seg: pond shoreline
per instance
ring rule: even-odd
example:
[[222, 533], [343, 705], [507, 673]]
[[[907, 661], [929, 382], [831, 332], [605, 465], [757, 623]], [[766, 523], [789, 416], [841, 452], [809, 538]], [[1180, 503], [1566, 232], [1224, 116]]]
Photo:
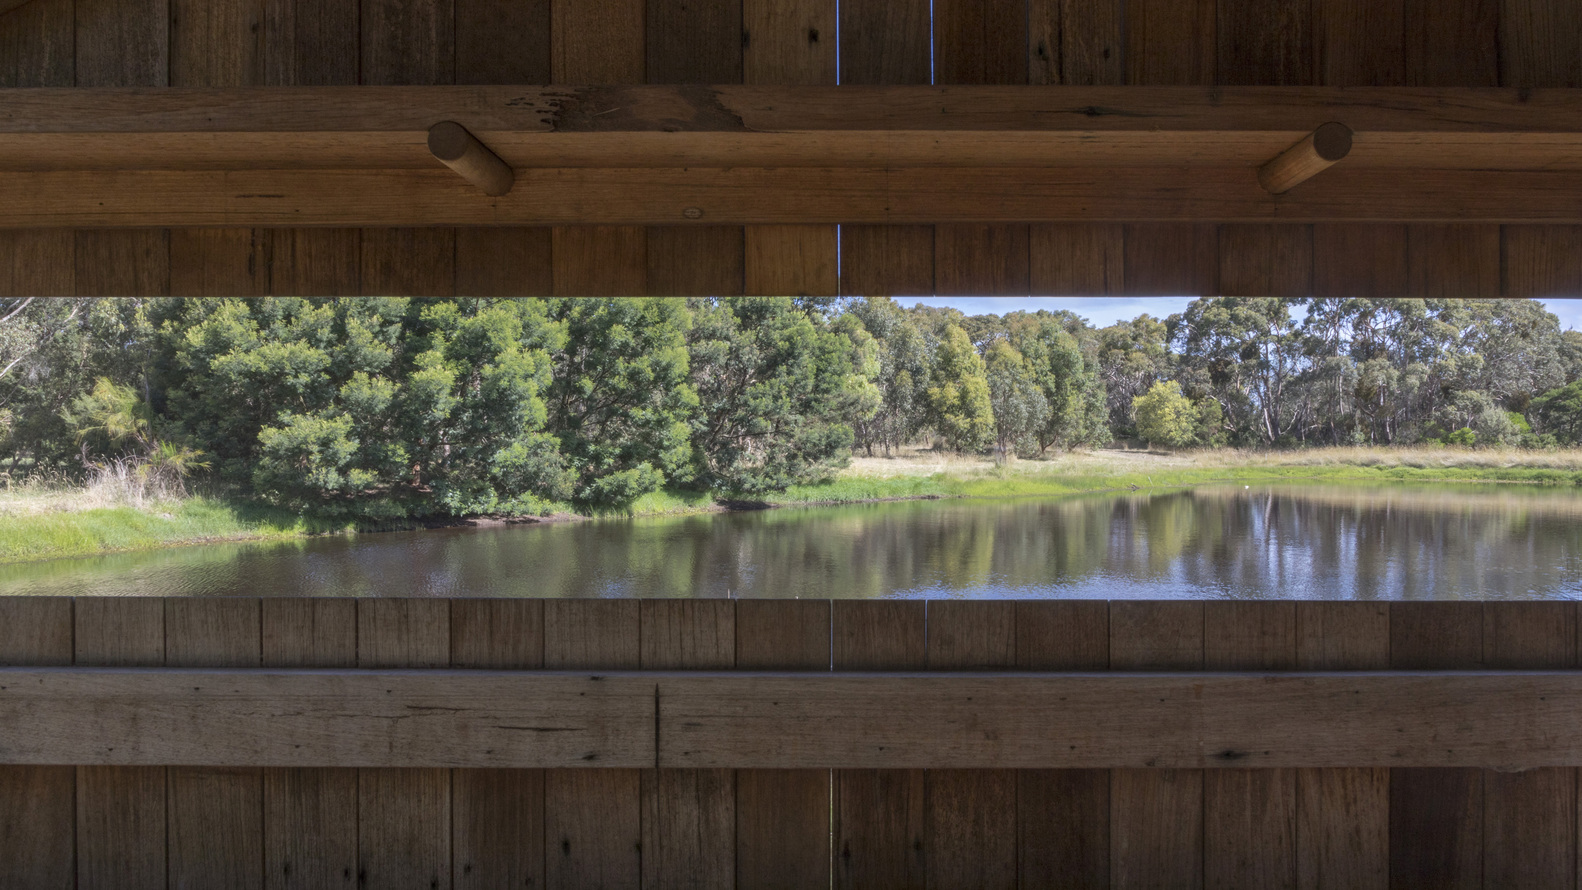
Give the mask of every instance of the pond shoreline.
[[302, 515], [237, 500], [194, 498], [175, 504], [10, 514], [0, 537], [0, 565], [209, 544], [402, 531], [499, 527], [520, 524], [566, 523], [603, 519], [701, 515], [796, 507], [813, 507], [925, 500], [1055, 498], [1190, 488], [1197, 486], [1321, 481], [1359, 483], [1582, 485], [1582, 453], [1575, 461], [1540, 452], [1498, 462], [1470, 460], [1478, 453], [1429, 455], [1442, 461], [1462, 459], [1461, 465], [1409, 465], [1387, 449], [1361, 449], [1341, 455], [1354, 460], [1315, 464], [1311, 451], [1256, 457], [1229, 451], [1186, 456], [1136, 452], [1098, 453], [1074, 456], [1063, 462], [1021, 461], [1004, 468], [966, 459], [950, 462], [932, 458], [895, 461], [893, 472], [883, 459], [862, 459], [831, 482], [796, 487], [765, 497], [715, 497], [699, 493], [664, 491], [642, 497], [628, 509], [585, 514], [562, 509], [542, 516], [485, 516], [404, 520], [390, 523], [365, 523]]

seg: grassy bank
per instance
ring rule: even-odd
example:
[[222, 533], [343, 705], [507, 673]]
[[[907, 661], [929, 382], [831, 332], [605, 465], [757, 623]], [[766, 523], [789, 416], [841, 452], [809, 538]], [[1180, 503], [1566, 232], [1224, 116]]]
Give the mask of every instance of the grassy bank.
[[[978, 457], [909, 450], [893, 457], [859, 457], [832, 482], [797, 487], [765, 498], [723, 502], [703, 493], [664, 491], [648, 494], [627, 508], [599, 515], [640, 516], [681, 515], [716, 511], [740, 504], [783, 506], [926, 498], [1054, 497], [1117, 490], [1178, 488], [1214, 484], [1261, 484], [1302, 481], [1363, 483], [1430, 482], [1582, 485], [1582, 449], [1552, 452], [1510, 450], [1384, 449], [1329, 449], [1261, 454], [1226, 450], [1177, 454], [1146, 452], [1100, 451], [1013, 462], [1003, 467]], [[312, 517], [238, 501], [207, 497], [128, 503], [106, 492], [59, 486], [33, 486], [0, 490], [0, 563], [234, 540], [286, 538], [357, 530], [348, 520]]]

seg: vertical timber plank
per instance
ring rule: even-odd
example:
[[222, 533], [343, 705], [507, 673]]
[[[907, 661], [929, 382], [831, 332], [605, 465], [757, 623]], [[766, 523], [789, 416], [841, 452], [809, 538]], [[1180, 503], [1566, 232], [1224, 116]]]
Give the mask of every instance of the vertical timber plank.
[[264, 0], [264, 82], [269, 85], [355, 85], [359, 82], [360, 5], [358, 0]]
[[264, 0], [167, 0], [170, 8], [169, 37], [169, 84], [176, 87], [233, 87], [264, 84]]
[[[1019, 875], [1023, 887], [1055, 886], [1103, 888], [1110, 887], [1110, 770], [1019, 770], [1017, 791]], [[1017, 667], [1024, 670], [1106, 670], [1109, 666], [1109, 604], [1101, 601], [1040, 601], [1015, 603]]]
[[[657, 769], [642, 770], [642, 886], [649, 887], [728, 888], [736, 885], [736, 785], [732, 769]], [[728, 670], [735, 666], [735, 601], [694, 599], [690, 600], [645, 600], [640, 603], [641, 645], [640, 659], [643, 670]]]
[[1313, 0], [1314, 27], [1313, 32], [1316, 83], [1327, 86], [1401, 86], [1405, 80], [1405, 58], [1404, 3], [1394, 0]]
[[75, 87], [96, 87], [166, 86], [169, 82], [169, 25], [167, 0], [75, 0]]
[[835, 0], [742, 0], [743, 82], [750, 84], [825, 85], [837, 83], [837, 10]]
[[[1301, 890], [1329, 887], [1354, 887], [1363, 890], [1382, 890], [1389, 885], [1390, 780], [1388, 768], [1298, 769], [1297, 874]], [[1390, 608], [1387, 604], [1358, 602], [1305, 602], [1296, 604], [1297, 668], [1301, 670], [1382, 670], [1390, 667]]]
[[646, 261], [647, 293], [656, 296], [735, 296], [744, 293], [744, 228], [734, 226], [655, 226], [647, 228]]
[[[925, 852], [930, 886], [1016, 887], [1018, 883], [1017, 832], [1017, 772], [1013, 770], [936, 769], [925, 772]], [[926, 656], [929, 670], [988, 670], [1013, 668], [1017, 663], [1016, 603], [1005, 601], [936, 601], [928, 603]]]
[[160, 296], [168, 294], [170, 281], [168, 231], [163, 229], [80, 229], [75, 231], [75, 276], [77, 296]]
[[[1297, 879], [1296, 827], [1297, 815], [1297, 783], [1294, 769], [1212, 769], [1204, 772], [1204, 884], [1211, 887], [1295, 888]], [[1204, 602], [1204, 668], [1211, 671], [1273, 671], [1294, 669], [1297, 655], [1296, 607], [1292, 602]]]
[[[830, 886], [831, 774], [828, 770], [797, 770], [745, 769], [737, 771], [736, 884], [742, 887], [786, 888]], [[744, 600], [736, 603], [736, 668], [746, 670], [792, 670], [827, 671], [830, 665], [831, 602], [824, 600]]]
[[[359, 769], [358, 774], [358, 878], [370, 886], [450, 887], [451, 880], [451, 828], [450, 771], [443, 769], [401, 768]], [[449, 666], [450, 618], [449, 601], [437, 599], [369, 599], [357, 601], [357, 664], [363, 668], [438, 668]]]
[[453, 296], [455, 292], [455, 230], [448, 228], [371, 228], [362, 230], [360, 241], [360, 273], [361, 293], [365, 296]]
[[284, 296], [355, 296], [361, 293], [361, 247], [362, 231], [357, 229], [270, 229], [270, 294]]
[[458, 84], [542, 84], [551, 81], [551, 0], [514, 0], [510, 2], [495, 0], [452, 0], [454, 11], [454, 82]]
[[[356, 769], [268, 768], [263, 771], [265, 844], [264, 855], [265, 887], [269, 890], [291, 890], [356, 886], [357, 864], [358, 783]], [[262, 664], [269, 667], [351, 667], [357, 664], [357, 601], [350, 599], [291, 599], [264, 599], [261, 605]]]
[[1126, 9], [1126, 62], [1128, 83], [1135, 85], [1210, 85], [1215, 81], [1217, 62], [1217, 33], [1216, 0], [1129, 0]]
[[[76, 808], [77, 878], [78, 887], [163, 890], [166, 885], [166, 769], [159, 767], [78, 767]], [[74, 605], [74, 663], [81, 666], [154, 667], [164, 665], [164, 601], [156, 598], [78, 598]]]
[[[452, 771], [453, 817], [453, 881], [456, 888], [544, 887], [544, 770], [534, 769], [457, 769]], [[543, 667], [543, 601], [525, 599], [468, 599], [451, 601], [451, 664], [452, 668], [527, 670]]]
[[1521, 88], [1582, 88], [1582, 5], [1541, 0], [1501, 0], [1498, 32], [1501, 86]]
[[468, 227], [455, 230], [455, 292], [457, 296], [476, 297], [546, 296], [552, 293], [551, 229], [540, 227]]
[[213, 296], [236, 297], [263, 296], [269, 292], [270, 275], [268, 251], [271, 237], [267, 230], [243, 228], [177, 228], [170, 231], [170, 295], [175, 296]]
[[[1484, 887], [1573, 888], [1577, 873], [1577, 770], [1573, 768], [1546, 768], [1515, 772], [1483, 771], [1483, 881]], [[1576, 604], [1560, 602], [1488, 602], [1483, 604], [1483, 666], [1490, 669], [1531, 670], [1570, 670], [1577, 665]]]
[[1312, 292], [1313, 270], [1312, 228], [1305, 225], [1261, 225], [1227, 224], [1220, 227], [1218, 237], [1219, 271], [1219, 294], [1226, 296], [1304, 297]]
[[[1194, 888], [1203, 886], [1204, 779], [1202, 770], [1166, 769], [1120, 769], [1111, 771], [1111, 885], [1118, 888], [1167, 886]], [[1112, 670], [1201, 670], [1204, 663], [1204, 602], [1135, 602], [1117, 601], [1110, 603], [1110, 661]]]
[[33, 0], [0, 16], [0, 88], [35, 87], [71, 87], [75, 80], [74, 0]]
[[838, 236], [836, 227], [825, 225], [761, 225], [747, 227], [745, 238], [745, 292], [749, 295], [808, 296], [835, 296], [839, 289]]
[[[641, 885], [641, 769], [565, 769], [547, 771], [545, 785], [546, 887], [637, 887]], [[640, 604], [633, 600], [545, 600], [544, 605], [544, 668], [565, 670], [576, 669], [631, 670], [641, 666]]]
[[[1390, 833], [1390, 886], [1478, 887], [1482, 885], [1484, 800], [1482, 774], [1478, 769], [1397, 768], [1391, 771]], [[1391, 668], [1401, 670], [1475, 669], [1483, 666], [1483, 606], [1474, 602], [1393, 603], [1390, 607]]]
[[[0, 766], [0, 861], [0, 886], [52, 890], [69, 890], [75, 886], [75, 770], [69, 766]], [[73, 603], [70, 598], [58, 597], [0, 597], [0, 665], [31, 666], [67, 666], [73, 662]]]
[[1133, 296], [1200, 296], [1218, 294], [1218, 229], [1213, 224], [1178, 224], [1138, 223], [1124, 225], [1124, 276], [1125, 294]]
[[451, 0], [360, 0], [360, 79], [363, 84], [384, 85], [431, 85], [452, 83], [454, 75], [454, 11]]
[[1416, 224], [1407, 226], [1407, 296], [1419, 298], [1495, 298], [1501, 295], [1501, 262], [1502, 246], [1501, 229], [1498, 225]]
[[1036, 85], [1121, 85], [1125, 83], [1126, 69], [1123, 49], [1125, 45], [1123, 0], [1030, 0], [1028, 7], [1029, 72], [1028, 83]]
[[1503, 295], [1508, 298], [1533, 298], [1551, 296], [1582, 296], [1582, 226], [1549, 226], [1513, 225], [1502, 228], [1504, 260]]
[[[927, 855], [925, 844], [925, 779], [923, 770], [835, 770], [835, 886], [841, 888], [919, 887], [925, 882]], [[918, 602], [836, 600], [832, 605], [834, 670], [874, 670], [921, 669], [926, 666], [926, 603]]]
[[[170, 766], [167, 770], [169, 882], [174, 887], [209, 887], [261, 888], [263, 884], [263, 807], [261, 769], [255, 768], [214, 769]], [[260, 601], [252, 598], [208, 598], [186, 597], [165, 600], [166, 665], [172, 667], [258, 667], [261, 663]]]
[[1314, 75], [1312, 25], [1313, 21], [1312, 0], [1217, 0], [1217, 83], [1224, 85], [1301, 85], [1311, 83]]
[[1029, 227], [1029, 292], [1034, 295], [1073, 296], [1118, 295], [1124, 292], [1124, 227], [1117, 224], [1036, 224]]
[[582, 226], [553, 228], [553, 293], [558, 296], [610, 296], [641, 295], [647, 293], [647, 237], [643, 227], [625, 226]]
[[935, 236], [933, 226], [842, 225], [840, 229], [840, 291], [842, 295], [895, 296], [932, 295], [935, 291]]
[[1499, 38], [1498, 33], [1500, 0], [1405, 0], [1404, 20], [1406, 85], [1417, 87], [1490, 87], [1499, 85]]
[[1028, 295], [1030, 291], [1029, 227], [1024, 224], [941, 224], [935, 226], [935, 288], [939, 293], [966, 295]]
[[1401, 225], [1315, 224], [1313, 228], [1313, 295], [1323, 297], [1394, 297], [1407, 292], [1407, 270], [1406, 227]]
[[0, 296], [72, 296], [76, 291], [75, 234], [70, 230], [59, 229], [29, 230], [0, 230]]

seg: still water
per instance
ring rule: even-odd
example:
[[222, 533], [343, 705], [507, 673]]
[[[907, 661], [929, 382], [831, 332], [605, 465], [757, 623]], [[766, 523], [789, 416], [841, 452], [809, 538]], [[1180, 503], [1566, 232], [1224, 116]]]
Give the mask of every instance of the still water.
[[1100, 598], [1476, 600], [1582, 598], [1582, 494], [1573, 488], [1493, 487], [1238, 486], [1054, 500], [938, 501], [803, 508], [685, 517], [391, 533], [282, 543], [218, 545], [0, 567], [0, 594], [541, 597], [943, 598]]

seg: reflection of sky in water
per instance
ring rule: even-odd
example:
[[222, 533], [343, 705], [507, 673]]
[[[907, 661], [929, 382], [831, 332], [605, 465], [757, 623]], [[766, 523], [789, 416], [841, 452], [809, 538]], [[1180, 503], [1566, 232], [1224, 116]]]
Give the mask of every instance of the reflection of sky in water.
[[433, 596], [1066, 598], [1533, 599], [1582, 598], [1582, 497], [1575, 489], [1321, 486], [1246, 489], [1237, 486], [1190, 491], [1045, 500], [907, 502], [660, 519], [458, 529], [278, 543], [217, 545], [0, 567], [0, 594]]

